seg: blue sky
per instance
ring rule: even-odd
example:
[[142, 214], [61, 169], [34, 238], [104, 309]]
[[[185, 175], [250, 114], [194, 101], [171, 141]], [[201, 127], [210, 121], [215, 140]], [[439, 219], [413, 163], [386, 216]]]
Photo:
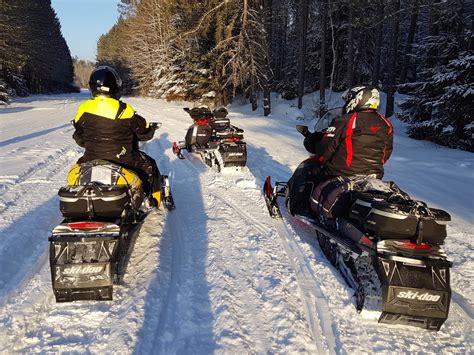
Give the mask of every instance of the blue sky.
[[77, 56], [81, 59], [95, 61], [97, 39], [103, 34], [108, 32], [115, 23], [118, 17], [117, 5], [120, 0], [52, 0], [52, 5], [58, 16], [61, 24], [62, 32], [68, 44], [72, 56]]

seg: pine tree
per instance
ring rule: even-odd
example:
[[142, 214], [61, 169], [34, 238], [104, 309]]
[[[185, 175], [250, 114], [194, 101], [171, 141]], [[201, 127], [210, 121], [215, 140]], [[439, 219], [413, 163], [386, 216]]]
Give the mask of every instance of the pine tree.
[[403, 111], [401, 115], [402, 119], [412, 124], [409, 129], [410, 136], [420, 139], [429, 139], [442, 144], [474, 151], [473, 135], [474, 129], [472, 111], [472, 104], [474, 97], [474, 73], [473, 36], [471, 19], [467, 16], [466, 5], [463, 1], [452, 1], [432, 8], [431, 35], [425, 38], [424, 43], [415, 44], [415, 50], [418, 56], [424, 58], [424, 64], [420, 71], [420, 81], [403, 85], [403, 89], [413, 96], [401, 105]]

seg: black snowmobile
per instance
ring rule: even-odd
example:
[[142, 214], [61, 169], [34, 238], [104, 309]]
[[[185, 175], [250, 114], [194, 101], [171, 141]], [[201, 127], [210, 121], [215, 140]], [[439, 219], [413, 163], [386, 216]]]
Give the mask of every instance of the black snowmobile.
[[230, 120], [227, 118], [228, 112], [224, 107], [218, 108], [211, 112], [207, 107], [192, 108], [183, 108], [191, 117], [194, 123], [189, 127], [184, 141], [176, 142], [173, 143], [173, 152], [181, 159], [185, 159], [181, 149], [186, 149], [188, 152], [200, 154], [205, 163], [219, 172], [224, 168], [233, 168], [238, 170], [245, 166], [247, 157], [246, 143], [243, 140], [243, 130], [236, 127], [230, 124]]
[[[49, 238], [50, 246], [50, 263], [53, 289], [57, 302], [68, 302], [78, 300], [112, 300], [113, 292], [113, 284], [118, 284], [122, 281], [133, 246], [142, 224], [151, 209], [149, 198], [145, 196], [142, 182], [136, 173], [117, 164], [103, 160], [94, 160], [86, 163], [73, 165], [68, 175], [68, 184], [59, 190], [60, 209], [64, 219], [53, 231]], [[175, 208], [167, 176], [161, 175], [161, 201], [169, 211]]]
[[[283, 218], [277, 198], [283, 197], [287, 212], [315, 230], [319, 246], [330, 262], [336, 267], [350, 287], [355, 291], [356, 310], [361, 311], [368, 302], [372, 304], [374, 299], [378, 300], [378, 310], [383, 309], [378, 322], [415, 326], [438, 331], [448, 316], [451, 295], [450, 282], [450, 269], [452, 265], [441, 247], [447, 235], [446, 226], [451, 217], [447, 212], [429, 207], [423, 202], [414, 200], [392, 182], [385, 182], [374, 177], [334, 178], [321, 183], [303, 182], [304, 178], [295, 173], [288, 182], [278, 182], [273, 187], [269, 175], [262, 189], [270, 215], [275, 218]], [[294, 203], [302, 194], [306, 194], [305, 205]], [[307, 126], [296, 126], [301, 133], [308, 132]], [[315, 163], [313, 158], [309, 158], [300, 165]]]

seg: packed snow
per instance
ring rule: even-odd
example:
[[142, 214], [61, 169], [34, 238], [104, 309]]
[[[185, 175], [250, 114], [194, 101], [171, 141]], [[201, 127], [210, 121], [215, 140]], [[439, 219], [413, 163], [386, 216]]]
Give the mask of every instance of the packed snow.
[[[307, 155], [302, 144], [302, 137], [294, 128], [295, 124], [313, 124], [311, 109], [318, 95], [307, 95], [302, 112], [293, 103], [273, 97], [273, 114], [265, 119], [261, 109], [253, 113], [248, 105], [233, 104], [229, 109], [232, 123], [244, 129], [248, 150], [248, 170], [232, 174], [219, 174], [205, 166], [197, 156], [187, 155], [187, 160], [178, 160], [171, 151], [172, 142], [183, 139], [191, 120], [182, 109], [187, 104], [140, 98], [125, 99], [148, 120], [164, 123], [153, 140], [143, 145], [143, 149], [156, 159], [162, 172], [169, 175], [177, 208], [173, 212], [156, 211], [148, 216], [137, 240], [123, 285], [114, 287], [114, 301], [56, 303], [52, 292], [48, 253], [48, 235], [61, 220], [56, 192], [65, 182], [67, 172], [83, 152], [72, 139], [73, 128], [70, 124], [79, 103], [89, 97], [87, 91], [79, 94], [48, 96], [33, 96], [16, 100], [9, 106], [0, 108], [0, 352], [161, 353], [408, 353], [472, 353], [474, 259], [472, 238], [474, 223], [474, 154], [446, 148], [428, 142], [412, 140], [405, 135], [403, 123], [393, 119], [396, 134], [394, 153], [386, 167], [386, 180], [392, 180], [415, 197], [450, 212], [452, 219], [445, 248], [453, 263], [451, 283], [453, 293], [449, 318], [438, 333], [415, 328], [378, 324], [376, 311], [356, 312], [352, 292], [321, 252], [311, 230], [298, 223], [277, 224], [269, 217], [260, 191], [265, 177], [270, 174], [276, 181], [286, 181], [296, 167]], [[340, 104], [339, 97], [334, 93], [330, 105]]]

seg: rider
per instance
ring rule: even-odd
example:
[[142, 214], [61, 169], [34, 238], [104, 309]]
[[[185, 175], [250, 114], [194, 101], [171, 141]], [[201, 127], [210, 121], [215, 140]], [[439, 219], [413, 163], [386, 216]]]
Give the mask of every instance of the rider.
[[335, 177], [372, 176], [382, 179], [384, 171], [383, 166], [390, 156], [393, 148], [393, 127], [388, 120], [377, 112], [380, 102], [380, 94], [378, 89], [372, 86], [358, 85], [349, 89], [342, 97], [345, 103], [343, 107], [343, 114], [331, 122], [330, 126], [321, 132], [305, 133], [304, 147], [314, 156], [301, 163], [288, 183], [289, 191], [289, 207], [291, 214], [309, 211], [309, 203], [308, 198], [316, 185]]
[[376, 87], [359, 85], [348, 90], [342, 97], [345, 102], [343, 109], [343, 115], [333, 120], [330, 126], [321, 133], [317, 132], [305, 136], [304, 146], [310, 153], [314, 154], [323, 167], [325, 177], [334, 177], [339, 176], [350, 177], [356, 175], [374, 175], [378, 178], [383, 178], [384, 165], [391, 155], [393, 147], [393, 128], [390, 122], [383, 116], [377, 112], [380, 102], [380, 93]]
[[85, 148], [85, 154], [78, 160], [78, 164], [97, 159], [103, 159], [117, 163], [136, 172], [144, 183], [144, 191], [150, 198], [151, 203], [156, 206], [160, 204], [161, 179], [159, 170], [154, 159], [138, 149], [138, 142], [149, 140], [153, 137], [157, 125], [150, 124], [142, 117], [136, 113], [130, 105], [119, 100], [121, 93], [122, 82], [117, 72], [109, 66], [99, 66], [92, 71], [89, 81], [89, 87], [93, 98], [86, 101], [79, 106], [74, 122], [75, 131], [73, 137], [78, 145]]

